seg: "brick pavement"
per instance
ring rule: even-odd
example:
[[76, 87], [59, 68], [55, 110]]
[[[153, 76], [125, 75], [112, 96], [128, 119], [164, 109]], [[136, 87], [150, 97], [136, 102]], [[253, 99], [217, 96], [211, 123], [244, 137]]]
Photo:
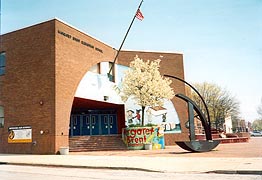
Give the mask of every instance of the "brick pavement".
[[222, 157], [227, 158], [231, 157], [242, 158], [251, 158], [262, 157], [262, 137], [251, 137], [249, 141], [250, 142], [238, 143], [230, 143], [222, 144], [218, 145], [215, 149], [209, 152], [199, 153], [194, 153], [186, 151], [177, 146], [167, 146], [166, 149], [154, 150], [142, 150], [114, 151], [103, 151], [81, 152], [70, 152], [71, 155], [84, 155], [101, 156], [99, 155], [108, 156], [112, 155], [117, 156], [147, 156], [151, 157], [155, 156], [164, 157], [215, 157]]
[[153, 171], [162, 172], [189, 173], [205, 173], [210, 172], [238, 174], [258, 174], [262, 176], [262, 137], [251, 138], [248, 143], [221, 144], [213, 151], [201, 153], [190, 153], [183, 150], [176, 146], [167, 147], [165, 150], [151, 150], [129, 151], [104, 151], [80, 153], [71, 153], [68, 155], [38, 155], [0, 154], [0, 164], [32, 165], [62, 167], [89, 168], [101, 168], [133, 170]]

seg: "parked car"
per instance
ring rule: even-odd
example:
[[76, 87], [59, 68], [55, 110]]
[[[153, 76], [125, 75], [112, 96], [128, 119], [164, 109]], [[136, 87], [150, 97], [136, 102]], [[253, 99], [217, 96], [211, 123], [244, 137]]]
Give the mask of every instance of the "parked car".
[[252, 131], [254, 132], [250, 132], [250, 136], [253, 137], [262, 136], [262, 132], [258, 131]]

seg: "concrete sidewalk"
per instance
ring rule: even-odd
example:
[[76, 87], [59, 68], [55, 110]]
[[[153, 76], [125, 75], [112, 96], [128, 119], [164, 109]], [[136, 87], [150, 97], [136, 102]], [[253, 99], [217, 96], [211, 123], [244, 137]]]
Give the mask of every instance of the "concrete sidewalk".
[[209, 158], [201, 157], [203, 158], [191, 157], [187, 158], [181, 157], [160, 157], [120, 156], [101, 156], [79, 155], [10, 155], [6, 156], [0, 156], [0, 162], [2, 163], [22, 165], [52, 166], [65, 167], [90, 168], [102, 168], [119, 169], [142, 170], [146, 171], [169, 172], [183, 172], [192, 173], [199, 172], [197, 173], [210, 172], [231, 173], [254, 174], [262, 174], [262, 158]]
[[54, 166], [65, 167], [90, 168], [100, 168], [121, 169], [140, 170], [149, 171], [185, 173], [201, 173], [205, 172], [227, 173], [250, 174], [262, 174], [262, 138], [251, 138], [249, 143], [220, 144], [215, 150], [203, 153], [190, 153], [183, 150], [176, 146], [170, 146], [163, 150], [150, 150], [128, 151], [106, 151], [77, 153], [71, 153], [68, 155], [20, 155], [0, 154], [0, 163], [12, 164], [29, 165]]

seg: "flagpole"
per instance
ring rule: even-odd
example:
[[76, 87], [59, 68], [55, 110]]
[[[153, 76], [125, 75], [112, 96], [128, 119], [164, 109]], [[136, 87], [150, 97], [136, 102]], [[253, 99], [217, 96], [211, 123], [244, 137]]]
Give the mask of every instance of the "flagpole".
[[131, 28], [131, 25], [132, 27], [134, 21], [136, 17], [136, 15], [141, 6], [143, 2], [143, 0], [141, 0], [141, 1], [133, 18], [127, 31], [121, 44], [114, 59], [112, 66], [111, 66], [109, 71], [108, 73], [108, 77], [110, 77], [110, 74], [112, 70], [113, 69], [117, 58], [121, 50], [124, 43]]

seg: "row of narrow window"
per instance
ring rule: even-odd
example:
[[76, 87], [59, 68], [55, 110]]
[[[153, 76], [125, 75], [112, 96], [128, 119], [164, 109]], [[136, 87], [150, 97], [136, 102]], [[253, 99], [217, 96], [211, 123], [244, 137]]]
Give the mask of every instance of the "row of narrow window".
[[0, 128], [3, 128], [4, 126], [4, 107], [2, 106], [0, 106]]
[[[5, 52], [1, 52], [0, 55], [0, 76], [5, 74], [6, 59], [6, 55]], [[4, 126], [4, 107], [2, 106], [0, 106], [0, 128], [3, 128]]]
[[6, 59], [6, 57], [5, 52], [1, 52], [0, 55], [0, 76], [5, 74]]

